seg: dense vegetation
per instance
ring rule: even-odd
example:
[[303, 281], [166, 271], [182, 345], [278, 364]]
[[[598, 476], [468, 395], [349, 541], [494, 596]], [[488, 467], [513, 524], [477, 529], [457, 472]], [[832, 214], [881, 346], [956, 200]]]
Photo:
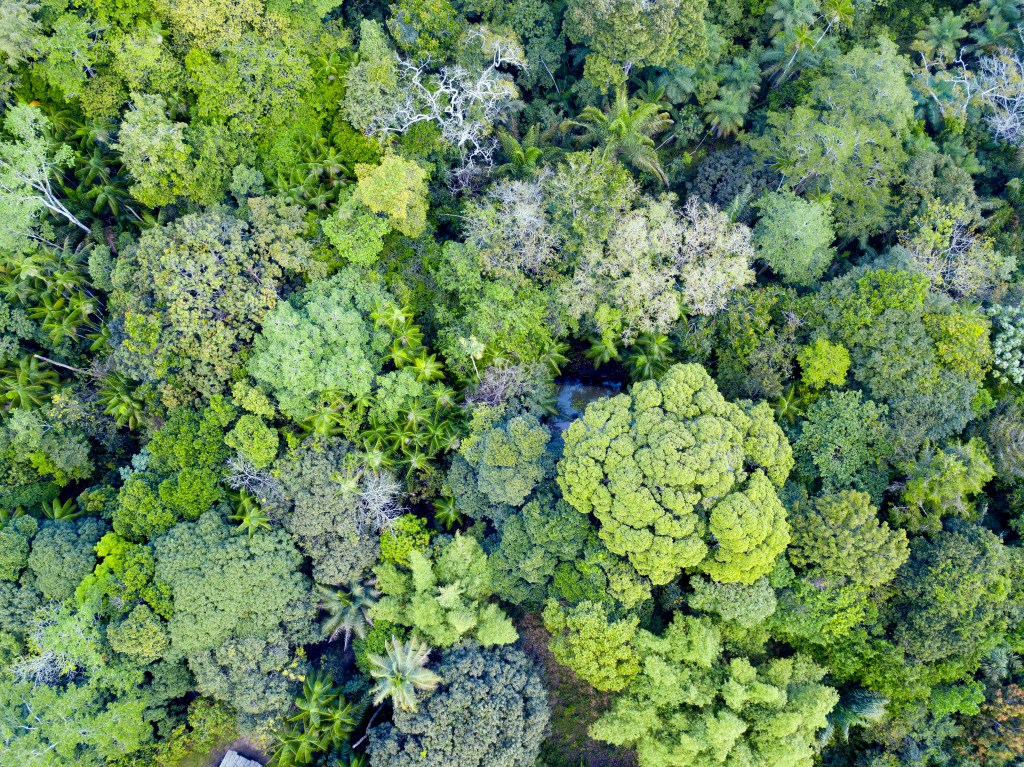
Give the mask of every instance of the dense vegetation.
[[0, 662], [1, 767], [199, 767], [233, 745], [280, 767], [1008, 767], [1024, 760], [1024, 8], [1022, 0], [342, 0], [0, 0]]

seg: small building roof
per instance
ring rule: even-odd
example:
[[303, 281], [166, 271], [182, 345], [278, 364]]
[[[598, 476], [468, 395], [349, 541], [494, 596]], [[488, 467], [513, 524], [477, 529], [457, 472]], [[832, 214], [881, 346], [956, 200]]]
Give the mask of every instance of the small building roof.
[[232, 750], [228, 750], [218, 767], [263, 767], [259, 763], [246, 758]]

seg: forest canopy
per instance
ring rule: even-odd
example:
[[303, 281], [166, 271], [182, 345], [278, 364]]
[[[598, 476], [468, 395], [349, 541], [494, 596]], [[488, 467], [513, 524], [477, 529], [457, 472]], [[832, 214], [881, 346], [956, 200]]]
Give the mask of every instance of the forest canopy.
[[0, 0], [0, 767], [214, 767], [228, 750], [276, 767], [1015, 767], [1024, 754], [1024, 0], [192, 0]]

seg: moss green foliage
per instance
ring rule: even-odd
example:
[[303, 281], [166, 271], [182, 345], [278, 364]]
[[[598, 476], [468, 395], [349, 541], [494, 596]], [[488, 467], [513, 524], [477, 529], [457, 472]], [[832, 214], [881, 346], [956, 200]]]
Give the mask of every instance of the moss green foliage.
[[374, 305], [389, 298], [382, 286], [374, 291], [364, 275], [356, 270], [346, 270], [281, 304], [266, 318], [248, 365], [249, 373], [273, 393], [282, 412], [297, 420], [308, 415], [329, 392], [348, 397], [363, 397], [370, 393], [375, 375], [381, 371], [384, 350], [390, 339], [385, 330], [373, 330], [369, 315]]
[[469, 642], [461, 645], [446, 655], [435, 671], [443, 682], [413, 712], [396, 710], [393, 723], [371, 729], [368, 751], [373, 764], [391, 767], [410, 767], [415, 764], [433, 767], [456, 764], [477, 767], [504, 765], [511, 767], [533, 767], [548, 726], [549, 710], [546, 694], [536, 665], [521, 650], [514, 648], [482, 648]]
[[790, 518], [792, 529], [792, 540], [787, 556], [794, 566], [813, 570], [833, 582], [860, 584], [873, 587], [890, 582], [909, 555], [906, 533], [901, 530], [891, 530], [887, 522], [879, 520], [877, 511], [866, 493], [848, 490], [834, 495], [825, 495], [798, 504]]
[[109, 528], [100, 520], [88, 516], [75, 520], [45, 520], [32, 540], [32, 547], [27, 561], [28, 567], [35, 576], [35, 585], [46, 598], [61, 601], [71, 598], [79, 582], [93, 571], [96, 562], [93, 548]]
[[824, 337], [820, 337], [811, 344], [806, 345], [797, 352], [797, 359], [802, 370], [801, 379], [806, 385], [816, 389], [823, 388], [828, 385], [843, 386], [850, 366], [850, 356], [848, 350], [840, 344], [834, 344]]
[[714, 765], [731, 756], [753, 765], [812, 764], [816, 733], [826, 726], [826, 716], [839, 698], [834, 690], [820, 683], [825, 672], [805, 656], [775, 659], [758, 666], [743, 656], [723, 658], [720, 633], [705, 619], [676, 617], [662, 636], [639, 631], [635, 646], [645, 661], [642, 672], [592, 727], [593, 736], [612, 743], [636, 746], [641, 767], [661, 767], [685, 761], [693, 765]]
[[885, 460], [892, 454], [891, 441], [884, 419], [888, 409], [871, 401], [864, 401], [859, 391], [845, 391], [828, 395], [814, 403], [807, 412], [800, 436], [793, 445], [798, 465], [809, 477], [820, 477], [824, 492], [833, 492], [849, 487], [865, 490], [873, 494], [881, 491], [877, 484], [885, 475], [879, 475]]
[[567, 610], [554, 601], [549, 601], [543, 613], [544, 626], [552, 635], [549, 647], [556, 660], [569, 668], [599, 690], [617, 691], [622, 689], [640, 672], [640, 657], [631, 645], [637, 630], [638, 619], [634, 617], [617, 620], [610, 620], [604, 603], [584, 601]]
[[[719, 581], [751, 583], [770, 571], [788, 541], [788, 526], [775, 487], [784, 481], [792, 465], [790, 445], [764, 405], [752, 409], [749, 415], [739, 406], [725, 400], [706, 371], [697, 365], [675, 366], [660, 380], [638, 383], [629, 394], [590, 404], [581, 420], [571, 425], [565, 436], [565, 453], [558, 466], [558, 483], [570, 504], [582, 513], [593, 513], [601, 523], [600, 536], [613, 552], [627, 557], [640, 574], [650, 577], [654, 584], [667, 583], [683, 569], [701, 567]], [[710, 533], [721, 543], [712, 553], [704, 537]]]
[[276, 430], [269, 426], [259, 417], [249, 414], [243, 414], [232, 429], [224, 436], [224, 444], [236, 450], [257, 469], [262, 469], [271, 464], [276, 457], [279, 445], [279, 436]]
[[0, 16], [0, 765], [16, 767], [198, 767], [239, 741], [278, 767], [1008, 767], [1024, 760], [1024, 92], [1021, 0], [868, 3], [845, 0], [46, 0], [3, 0]]
[[373, 212], [386, 214], [390, 223], [397, 231], [410, 237], [416, 237], [423, 233], [426, 225], [427, 202], [426, 171], [415, 162], [406, 160], [396, 155], [387, 155], [378, 166], [359, 164], [354, 168], [359, 181], [351, 198]]
[[599, 85], [624, 82], [630, 67], [670, 66], [682, 59], [691, 62], [697, 60], [706, 51], [707, 37], [704, 21], [706, 2], [670, 2], [653, 9], [629, 0], [605, 4], [575, 0], [567, 9], [567, 33], [572, 42], [586, 44], [589, 49], [585, 72], [587, 77]]
[[395, 564], [408, 566], [410, 562], [410, 556], [413, 551], [424, 552], [430, 543], [430, 532], [424, 519], [411, 514], [405, 514], [394, 521], [390, 527], [382, 532], [380, 537], [381, 555], [383, 561]]
[[321, 444], [310, 441], [279, 460], [275, 468], [284, 498], [272, 502], [282, 513], [284, 526], [301, 551], [312, 559], [313, 577], [319, 583], [335, 586], [357, 580], [367, 573], [380, 554], [380, 542], [367, 520], [356, 488], [339, 484], [333, 478], [348, 468], [349, 452], [346, 444], [336, 441]]
[[427, 553], [412, 550], [407, 568], [386, 562], [376, 567], [378, 586], [383, 595], [371, 611], [374, 620], [380, 619], [408, 627], [435, 647], [449, 647], [464, 637], [474, 638], [484, 646], [508, 644], [516, 640], [518, 633], [500, 607], [489, 599], [493, 593], [486, 555], [478, 543], [471, 537], [456, 533], [455, 537], [444, 541], [440, 538]]
[[979, 438], [974, 438], [965, 444], [952, 444], [943, 449], [936, 449], [929, 445], [925, 446], [915, 462], [908, 466], [908, 475], [902, 498], [905, 507], [894, 511], [894, 518], [907, 529], [938, 531], [941, 527], [941, 518], [951, 516], [974, 520], [979, 513], [972, 500], [996, 474], [983, 443]]

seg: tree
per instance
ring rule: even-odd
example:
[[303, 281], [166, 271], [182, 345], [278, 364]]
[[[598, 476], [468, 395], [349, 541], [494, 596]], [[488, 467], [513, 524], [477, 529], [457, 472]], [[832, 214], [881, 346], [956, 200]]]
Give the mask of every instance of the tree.
[[1007, 624], [1007, 601], [1010, 588], [1010, 554], [998, 537], [990, 531], [979, 527], [937, 533], [932, 538], [918, 537], [912, 541], [910, 558], [900, 571], [894, 583], [896, 596], [887, 609], [894, 622], [893, 631], [894, 640], [915, 658], [924, 663], [951, 661], [960, 667], [974, 670], [983, 655], [1002, 641]]
[[427, 172], [415, 162], [404, 159], [397, 155], [386, 155], [379, 165], [356, 164], [355, 171], [358, 181], [352, 199], [360, 203], [374, 213], [386, 215], [392, 227], [396, 230], [410, 237], [417, 237], [425, 231], [428, 202]]
[[370, 525], [360, 501], [358, 486], [346, 488], [331, 477], [344, 476], [351, 458], [348, 446], [340, 441], [332, 441], [321, 444], [309, 440], [296, 450], [280, 459], [275, 467], [283, 492], [283, 499], [270, 505], [278, 510], [285, 526], [299, 547], [312, 561], [314, 579], [321, 584], [336, 586], [362, 579], [379, 557], [380, 547], [379, 540]]
[[886, 484], [885, 463], [892, 450], [884, 419], [888, 411], [884, 404], [880, 406], [870, 400], [864, 401], [859, 391], [843, 391], [830, 394], [814, 403], [807, 411], [800, 435], [794, 444], [797, 464], [806, 476], [821, 478], [823, 491], [830, 494], [850, 487], [865, 490], [872, 494], [880, 493]]
[[981, 299], [988, 297], [1001, 281], [1008, 279], [1015, 263], [1013, 259], [1007, 260], [994, 248], [991, 239], [977, 232], [971, 224], [971, 216], [961, 203], [949, 204], [929, 203], [923, 213], [913, 219], [911, 225], [915, 231], [912, 237], [906, 235], [901, 241], [909, 254], [912, 265], [927, 276], [935, 290], [947, 292], [955, 297]]
[[382, 285], [352, 268], [348, 268], [281, 303], [264, 319], [262, 333], [255, 340], [253, 353], [247, 365], [250, 375], [273, 393], [282, 412], [295, 420], [300, 420], [310, 414], [329, 393], [355, 399], [369, 395], [376, 375], [380, 373], [384, 362], [384, 354], [391, 337], [386, 329], [371, 326], [370, 315], [375, 306], [389, 302], [389, 296]]
[[110, 300], [122, 335], [114, 355], [129, 376], [163, 381], [162, 396], [167, 403], [179, 404], [195, 393], [209, 396], [220, 392], [240, 366], [239, 352], [249, 347], [265, 315], [277, 304], [277, 293], [286, 275], [302, 272], [309, 255], [309, 245], [298, 236], [301, 226], [300, 210], [263, 197], [248, 199], [249, 222], [216, 211], [185, 215], [170, 225], [146, 230], [128, 255], [121, 257], [114, 275], [115, 291]]
[[[594, 514], [601, 524], [599, 534], [612, 552], [627, 557], [640, 574], [650, 577], [653, 584], [668, 584], [681, 570], [700, 567], [720, 580], [752, 583], [770, 571], [789, 539], [785, 513], [773, 487], [782, 485], [792, 465], [790, 446], [764, 403], [746, 412], [723, 398], [709, 375], [698, 365], [675, 365], [661, 380], [636, 383], [631, 393], [592, 403], [565, 433], [565, 451], [558, 465], [558, 483], [567, 501], [583, 514]], [[723, 540], [712, 555], [705, 537], [709, 531]]]
[[528, 277], [536, 277], [542, 280], [550, 280], [557, 266], [560, 237], [548, 221], [546, 200], [539, 181], [498, 181], [490, 187], [485, 201], [471, 205], [468, 211], [466, 226], [466, 241], [478, 248], [485, 272], [500, 277], [509, 277], [521, 280]]
[[992, 345], [994, 356], [994, 375], [1001, 380], [1010, 381], [1019, 385], [1024, 383], [1024, 307], [1009, 305], [996, 305], [989, 310], [994, 326], [994, 334]]
[[369, 655], [368, 659], [371, 665], [370, 674], [377, 681], [371, 691], [374, 696], [374, 702], [378, 705], [389, 697], [397, 710], [414, 712], [418, 710], [416, 692], [433, 691], [441, 681], [440, 677], [429, 669], [425, 668], [429, 656], [430, 650], [425, 643], [412, 639], [402, 644], [393, 636], [386, 646], [386, 655]]
[[848, 350], [840, 344], [834, 344], [824, 337], [819, 336], [813, 342], [802, 347], [796, 354], [802, 373], [801, 378], [802, 382], [814, 389], [821, 389], [828, 385], [843, 386], [850, 366], [850, 356]]
[[733, 222], [725, 212], [690, 197], [683, 210], [686, 226], [685, 243], [679, 261], [682, 301], [682, 308], [692, 314], [712, 316], [723, 308], [734, 291], [754, 281], [754, 272], [750, 267], [755, 255], [751, 240], [751, 232], [745, 225]]
[[476, 539], [458, 533], [446, 542], [435, 543], [427, 553], [411, 551], [408, 569], [386, 562], [376, 566], [377, 584], [383, 595], [371, 611], [373, 619], [410, 627], [420, 636], [441, 648], [449, 647], [464, 637], [472, 637], [485, 646], [507, 644], [517, 640], [518, 632], [498, 605], [488, 601], [493, 593], [486, 555]]
[[556, 661], [566, 666], [597, 689], [604, 691], [617, 691], [623, 689], [640, 670], [641, 659], [631, 645], [640, 620], [634, 616], [612, 621], [605, 603], [586, 601], [567, 609], [552, 599], [545, 608], [543, 618], [545, 627], [551, 634], [549, 648]]
[[913, 116], [914, 99], [907, 83], [907, 63], [891, 41], [881, 38], [875, 51], [859, 46], [834, 60], [832, 74], [813, 81], [810, 91], [793, 110], [769, 112], [765, 134], [750, 140], [750, 146], [782, 173], [790, 190], [819, 189], [832, 195], [836, 228], [841, 236], [856, 237], [881, 230], [886, 226], [886, 207], [891, 197], [890, 188], [900, 180], [905, 159], [901, 140]]
[[435, 672], [442, 682], [413, 712], [396, 707], [392, 724], [384, 724], [371, 729], [368, 751], [372, 764], [381, 767], [448, 767], [532, 767], [536, 762], [541, 744], [547, 732], [549, 711], [546, 694], [535, 664], [520, 650], [511, 647], [484, 649], [470, 643], [461, 645], [446, 653]]
[[680, 61], [697, 62], [707, 52], [708, 36], [704, 19], [707, 3], [700, 0], [675, 0], [651, 6], [634, 0], [619, 0], [600, 2], [596, 0], [573, 0], [566, 9], [566, 33], [572, 42], [588, 46], [585, 68], [586, 77], [599, 86], [624, 83], [633, 69], [639, 70], [648, 67], [669, 67]]
[[909, 556], [907, 537], [903, 530], [891, 530], [887, 522], [879, 522], [877, 509], [871, 504], [870, 496], [862, 492], [847, 490], [840, 493], [820, 496], [812, 500], [798, 503], [790, 517], [793, 538], [787, 555], [793, 565], [810, 571], [840, 585], [847, 582], [875, 587], [890, 582]]
[[278, 432], [257, 416], [249, 414], [242, 414], [231, 431], [226, 434], [224, 438], [225, 445], [236, 449], [243, 458], [248, 461], [257, 469], [264, 469], [272, 463], [277, 455], [280, 440]]
[[631, 103], [625, 85], [618, 85], [615, 100], [608, 111], [604, 112], [589, 104], [575, 120], [569, 121], [564, 126], [577, 126], [585, 129], [588, 136], [600, 144], [605, 158], [620, 159], [642, 171], [650, 173], [667, 185], [668, 181], [657, 154], [653, 137], [671, 126], [672, 121], [667, 113], [661, 111], [658, 104], [646, 102]]
[[769, 193], [761, 197], [756, 204], [761, 216], [753, 232], [753, 241], [759, 257], [786, 281], [801, 286], [812, 285], [820, 278], [835, 257], [831, 246], [834, 236], [831, 223], [831, 210], [829, 204], [805, 200], [790, 192]]
[[155, 578], [170, 587], [174, 610], [167, 624], [173, 652], [182, 655], [192, 655], [220, 647], [226, 641], [239, 635], [260, 638], [280, 629], [287, 637], [302, 641], [311, 636], [313, 615], [309, 581], [299, 570], [304, 561], [283, 531], [268, 531], [251, 538], [237, 534], [217, 511], [208, 511], [195, 522], [183, 522], [155, 541]]
[[163, 657], [170, 644], [169, 638], [164, 624], [148, 605], [142, 604], [134, 607], [123, 620], [107, 625], [107, 638], [112, 649], [129, 657], [143, 665], [151, 663]]
[[32, 541], [32, 548], [27, 563], [30, 570], [34, 573], [36, 586], [47, 598], [62, 601], [69, 599], [74, 593], [80, 581], [92, 572], [96, 563], [94, 547], [109, 528], [100, 520], [90, 517], [83, 517], [76, 520], [44, 520]]
[[294, 639], [275, 629], [266, 634], [250, 635], [242, 633], [231, 636], [214, 646], [194, 651], [188, 658], [188, 667], [194, 676], [196, 690], [206, 696], [225, 702], [238, 712], [240, 727], [249, 730], [267, 730], [291, 706], [299, 680], [309, 668], [293, 648]]
[[527, 608], [540, 609], [548, 597], [569, 602], [590, 601], [609, 601], [632, 610], [651, 597], [651, 584], [629, 564], [610, 552], [600, 540], [588, 519], [563, 500], [541, 495], [527, 503], [516, 513], [504, 520], [500, 530], [500, 540], [488, 558], [494, 591], [501, 599]]
[[721, 583], [698, 576], [690, 579], [691, 593], [687, 595], [686, 600], [691, 609], [719, 616], [723, 622], [723, 631], [727, 630], [729, 624], [735, 624], [744, 629], [750, 629], [762, 624], [775, 613], [777, 603], [775, 593], [767, 577], [760, 578], [753, 584]]
[[187, 124], [171, 121], [167, 116], [167, 104], [161, 96], [133, 94], [133, 106], [121, 124], [118, 143], [114, 146], [120, 153], [125, 166], [136, 182], [131, 188], [132, 195], [146, 206], [157, 207], [172, 203], [179, 197], [192, 197], [194, 162], [192, 150], [186, 140]]
[[344, 633], [346, 648], [353, 634], [360, 639], [365, 639], [367, 625], [372, 625], [371, 611], [380, 595], [375, 586], [353, 581], [345, 587], [334, 588], [316, 583], [316, 588], [321, 596], [320, 607], [327, 612], [328, 617], [323, 626], [323, 632], [332, 642]]
[[546, 460], [548, 444], [551, 438], [548, 428], [531, 415], [521, 415], [499, 423], [481, 433], [473, 433], [463, 441], [461, 452], [476, 473], [478, 490], [493, 503], [521, 506], [536, 486], [548, 473], [550, 461]]
[[55, 176], [73, 164], [74, 153], [70, 146], [63, 144], [53, 154], [48, 136], [50, 123], [37, 107], [23, 105], [16, 105], [7, 112], [3, 127], [16, 141], [0, 143], [0, 209], [3, 226], [0, 230], [0, 241], [6, 249], [17, 251], [25, 246], [27, 240], [36, 239], [37, 215], [44, 210], [72, 224], [87, 234], [91, 229], [76, 218], [60, 199], [54, 187]]
[[757, 767], [786, 764], [811, 765], [815, 754], [815, 734], [827, 725], [827, 716], [839, 698], [834, 690], [819, 683], [825, 672], [804, 655], [774, 659], [757, 666], [745, 657], [723, 657], [720, 632], [706, 619], [676, 615], [664, 634], [659, 637], [642, 630], [637, 633], [636, 649], [645, 660], [641, 672], [590, 729], [592, 737], [620, 746], [636, 747], [640, 767], [668, 767], [682, 763], [692, 767], [711, 767], [733, 759]]
[[975, 521], [979, 514], [970, 498], [982, 492], [985, 485], [997, 475], [980, 437], [975, 437], [965, 444], [953, 443], [940, 450], [926, 443], [917, 459], [907, 467], [908, 475], [901, 500], [907, 505], [901, 509], [894, 509], [891, 515], [896, 522], [914, 532], [921, 531], [938, 532], [942, 527], [942, 518], [950, 516]]
[[144, 759], [153, 745], [155, 720], [161, 719], [168, 701], [187, 692], [187, 681], [174, 667], [150, 668], [151, 676], [139, 666], [111, 656], [100, 625], [90, 613], [76, 612], [52, 605], [38, 612], [31, 622], [32, 651], [20, 657], [0, 682], [0, 720], [6, 723], [0, 738], [5, 760], [30, 767], [101, 767], [121, 758]]

